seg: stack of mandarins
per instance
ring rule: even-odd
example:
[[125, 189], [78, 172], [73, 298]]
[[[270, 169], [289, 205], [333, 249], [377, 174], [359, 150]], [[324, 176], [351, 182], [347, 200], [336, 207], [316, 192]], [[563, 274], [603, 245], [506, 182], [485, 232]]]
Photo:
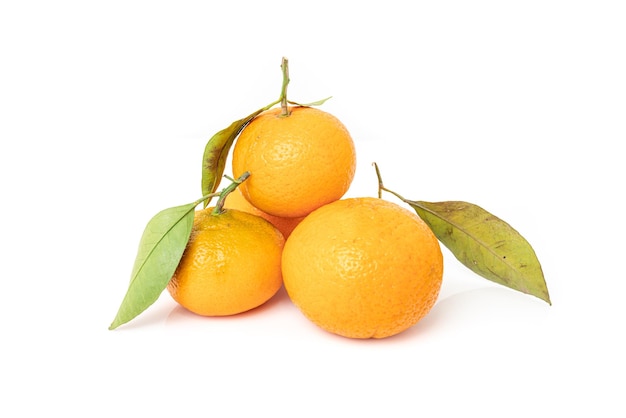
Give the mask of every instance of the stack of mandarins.
[[283, 283], [291, 300], [308, 319], [326, 331], [350, 338], [383, 338], [397, 334], [413, 326], [431, 310], [438, 296], [442, 281], [443, 260], [439, 242], [430, 229], [416, 214], [394, 203], [372, 197], [344, 198], [355, 176], [356, 156], [354, 143], [346, 127], [334, 116], [316, 108], [303, 106], [282, 107], [265, 111], [253, 119], [240, 133], [233, 150], [232, 169], [235, 178], [248, 171], [251, 176], [227, 197], [223, 212], [218, 216], [211, 216], [212, 208], [201, 210], [196, 217], [189, 242], [168, 289], [175, 300], [187, 309], [202, 315], [229, 315], [253, 309], [271, 298]]

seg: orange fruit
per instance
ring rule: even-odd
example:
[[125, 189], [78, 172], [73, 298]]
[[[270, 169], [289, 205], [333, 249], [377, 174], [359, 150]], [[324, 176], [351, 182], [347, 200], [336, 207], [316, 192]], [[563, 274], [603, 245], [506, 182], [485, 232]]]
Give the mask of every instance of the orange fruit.
[[380, 199], [364, 197], [340, 200], [321, 207], [310, 214], [294, 229], [283, 250], [282, 266], [284, 286], [290, 298], [306, 317], [326, 331], [350, 338], [383, 338], [397, 334], [413, 326], [429, 312], [436, 301], [442, 283], [443, 259], [439, 242], [426, 224], [414, 213], [396, 204]]
[[237, 187], [234, 191], [228, 194], [225, 200], [224, 207], [225, 208], [235, 209], [250, 213], [263, 218], [267, 220], [275, 226], [283, 235], [286, 239], [297, 225], [304, 217], [292, 218], [287, 218], [270, 215], [262, 211], [254, 206], [245, 198], [241, 192], [240, 187]]
[[278, 291], [282, 284], [281, 271], [281, 255], [284, 244], [284, 236], [270, 223], [264, 219], [246, 212], [230, 209], [218, 215], [212, 215], [213, 207], [196, 211], [190, 238], [179, 264], [167, 288], [173, 299], [189, 311], [206, 316], [220, 316], [237, 314], [258, 307], [267, 301]]
[[289, 116], [281, 116], [282, 108], [274, 108], [262, 113], [251, 121], [241, 132], [235, 143], [232, 161], [233, 175], [238, 177], [246, 171], [250, 172], [250, 176], [240, 187], [247, 200], [262, 211], [274, 216], [285, 217], [302, 217], [321, 206], [341, 198], [348, 190], [355, 174], [356, 162], [355, 146], [347, 129], [336, 117], [319, 109], [308, 107], [292, 107]]

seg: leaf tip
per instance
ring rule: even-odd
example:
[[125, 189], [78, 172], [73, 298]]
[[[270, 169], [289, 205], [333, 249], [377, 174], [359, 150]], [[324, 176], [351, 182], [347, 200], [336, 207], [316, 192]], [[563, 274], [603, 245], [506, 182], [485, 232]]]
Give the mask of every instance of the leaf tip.
[[548, 292], [547, 287], [544, 285], [543, 289], [537, 290], [533, 292], [524, 292], [529, 294], [532, 296], [534, 296], [543, 301], [547, 303], [548, 305], [552, 306], [552, 302], [550, 296]]
[[115, 318], [113, 322], [109, 325], [108, 330], [113, 330], [117, 328], [121, 325], [122, 325], [122, 322], [119, 321], [118, 318]]
[[541, 298], [547, 303], [548, 303], [549, 306], [552, 306], [552, 303], [550, 298], [549, 295], [547, 295], [547, 293], [545, 298]]
[[541, 277], [542, 281], [542, 286], [538, 289], [534, 295], [545, 302], [549, 305], [552, 306], [552, 302], [550, 296], [545, 279], [542, 273]]

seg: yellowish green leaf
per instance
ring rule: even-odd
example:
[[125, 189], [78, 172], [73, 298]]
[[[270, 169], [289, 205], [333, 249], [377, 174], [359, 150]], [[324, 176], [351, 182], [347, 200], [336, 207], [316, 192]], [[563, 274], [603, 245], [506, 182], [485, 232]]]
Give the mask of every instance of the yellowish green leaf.
[[533, 248], [525, 238], [506, 222], [476, 205], [462, 201], [430, 202], [405, 200], [430, 227], [439, 240], [450, 250], [461, 263], [480, 276], [518, 291], [535, 296], [551, 304], [549, 294], [540, 263]]

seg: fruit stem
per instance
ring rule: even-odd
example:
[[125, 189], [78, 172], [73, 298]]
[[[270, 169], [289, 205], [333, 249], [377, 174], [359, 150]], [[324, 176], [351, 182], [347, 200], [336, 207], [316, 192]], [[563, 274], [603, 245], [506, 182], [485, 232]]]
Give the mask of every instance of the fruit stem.
[[246, 171], [239, 178], [235, 179], [229, 177], [225, 177], [232, 181], [231, 184], [224, 188], [219, 194], [219, 198], [217, 202], [215, 207], [211, 213], [213, 215], [221, 215], [224, 211], [223, 207], [227, 196], [229, 194], [233, 191], [250, 176], [250, 173]]
[[381, 174], [377, 164], [374, 161], [372, 164], [375, 168], [376, 173], [378, 180], [378, 198], [382, 198], [382, 191], [385, 191], [391, 194], [392, 194], [401, 200], [406, 203], [409, 202], [404, 197], [397, 193], [391, 190], [386, 188], [383, 183]]
[[375, 170], [378, 180], [378, 198], [382, 198], [382, 191], [384, 188], [380, 171], [376, 162], [373, 162], [372, 165], [374, 166]]
[[289, 76], [288, 61], [286, 57], [283, 57], [282, 60], [281, 67], [283, 75], [283, 79], [281, 91], [280, 100], [282, 110], [281, 117], [286, 117], [290, 115], [290, 111], [288, 106], [287, 93], [287, 87], [290, 81]]

